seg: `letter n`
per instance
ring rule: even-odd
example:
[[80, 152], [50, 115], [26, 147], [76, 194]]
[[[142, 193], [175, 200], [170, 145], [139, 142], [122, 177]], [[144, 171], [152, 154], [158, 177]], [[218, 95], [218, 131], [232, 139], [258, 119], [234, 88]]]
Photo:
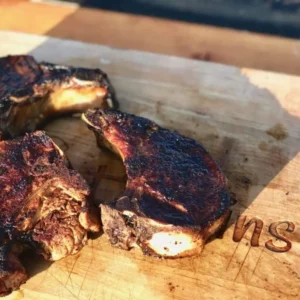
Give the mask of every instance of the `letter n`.
[[253, 233], [251, 239], [251, 246], [256, 247], [260, 246], [259, 245], [259, 239], [263, 226], [263, 222], [260, 218], [254, 217], [251, 219], [245, 224], [247, 216], [240, 216], [237, 221], [235, 225], [235, 227], [233, 235], [233, 241], [236, 242], [240, 242], [243, 237], [248, 229], [253, 224], [255, 225]]

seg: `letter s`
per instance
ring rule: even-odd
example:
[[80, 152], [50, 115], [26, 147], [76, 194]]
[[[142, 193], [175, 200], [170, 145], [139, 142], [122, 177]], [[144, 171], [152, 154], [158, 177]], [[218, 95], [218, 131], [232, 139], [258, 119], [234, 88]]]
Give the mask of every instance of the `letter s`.
[[271, 235], [279, 240], [284, 241], [286, 244], [287, 245], [283, 247], [279, 247], [274, 245], [272, 240], [267, 241], [265, 244], [266, 248], [271, 251], [276, 252], [286, 252], [290, 250], [292, 246], [292, 243], [285, 237], [279, 234], [276, 228], [282, 224], [286, 224], [287, 226], [286, 231], [288, 232], [292, 232], [295, 230], [295, 226], [294, 223], [287, 221], [280, 221], [278, 222], [274, 222], [270, 225], [269, 230], [269, 231]]

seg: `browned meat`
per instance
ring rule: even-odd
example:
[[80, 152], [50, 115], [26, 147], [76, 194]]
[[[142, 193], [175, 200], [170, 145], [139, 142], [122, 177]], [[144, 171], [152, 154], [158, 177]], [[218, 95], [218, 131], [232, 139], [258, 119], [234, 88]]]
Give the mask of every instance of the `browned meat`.
[[82, 112], [89, 108], [98, 107], [108, 107], [113, 108], [117, 106], [113, 89], [105, 73], [98, 69], [93, 70], [82, 68], [78, 68], [56, 65], [48, 63], [42, 63], [38, 64], [32, 56], [8, 56], [0, 59], [0, 129], [4, 135], [16, 136], [22, 133], [35, 130], [40, 123], [53, 116], [70, 113]]
[[9, 244], [5, 244], [0, 247], [0, 297], [4, 296], [10, 293], [14, 290], [19, 288], [21, 284], [26, 282], [27, 278], [26, 272], [19, 260], [18, 257], [22, 249], [20, 246], [13, 245]]
[[87, 231], [99, 231], [100, 219], [88, 199], [90, 191], [85, 181], [78, 172], [69, 168], [67, 160], [62, 152], [44, 132], [38, 131], [27, 135], [21, 139], [0, 142], [0, 244], [0, 295], [5, 295], [18, 288], [27, 278], [26, 272], [18, 259], [18, 255], [26, 247], [32, 248], [49, 260], [58, 260], [68, 255], [76, 253], [85, 245], [87, 238]]
[[224, 176], [208, 153], [199, 143], [194, 140], [160, 127], [151, 121], [147, 119], [111, 110], [96, 110], [88, 110], [83, 116], [84, 121], [94, 130], [99, 144], [108, 148], [120, 155], [125, 165], [127, 176], [127, 184], [123, 196], [109, 205], [101, 203], [101, 215], [104, 231], [108, 236], [113, 246], [128, 250], [133, 247], [141, 248], [145, 254], [166, 257], [182, 257], [200, 253], [207, 239], [215, 233], [223, 226], [230, 216], [230, 201]]

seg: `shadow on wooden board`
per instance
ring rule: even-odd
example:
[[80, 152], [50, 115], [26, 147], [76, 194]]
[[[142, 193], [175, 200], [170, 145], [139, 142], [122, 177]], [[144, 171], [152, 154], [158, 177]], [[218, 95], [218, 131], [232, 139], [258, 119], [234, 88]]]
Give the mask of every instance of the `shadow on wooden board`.
[[[195, 23], [179, 22], [171, 22], [167, 19], [159, 18], [145, 18], [132, 14], [112, 12], [108, 10], [102, 10], [82, 8], [78, 8], [46, 33], [50, 36], [76, 40], [126, 49], [132, 49], [190, 58], [205, 61], [209, 61], [244, 67], [300, 75], [299, 44], [297, 40], [276, 38], [269, 36], [251, 34], [241, 31], [236, 31], [207, 26], [199, 26]], [[300, 18], [298, 18], [299, 26], [296, 28], [300, 29]]]
[[[245, 214], [249, 217], [258, 216], [269, 222], [277, 218], [292, 221], [298, 224], [296, 219], [297, 197], [300, 193], [299, 179], [300, 162], [297, 156], [300, 149], [300, 117], [299, 79], [295, 77], [200, 62], [190, 60], [131, 51], [125, 51], [104, 47], [54, 39], [49, 39], [29, 53], [39, 61], [48, 61], [54, 63], [93, 68], [99, 67], [108, 73], [117, 92], [121, 110], [150, 118], [165, 127], [197, 140], [207, 148], [228, 178], [231, 197], [237, 201], [232, 207], [233, 213], [223, 240], [208, 244], [204, 251], [201, 259], [185, 260], [168, 260], [159, 262], [150, 258], [143, 258], [141, 254], [133, 251], [127, 252], [110, 248], [101, 236], [95, 260], [102, 260], [100, 254], [119, 256], [123, 258], [117, 263], [126, 262], [126, 269], [134, 261], [140, 266], [132, 282], [138, 282], [144, 268], [150, 279], [146, 283], [151, 287], [152, 276], [163, 274], [162, 267], [186, 271], [193, 278], [199, 274], [212, 275], [223, 280], [240, 280], [248, 286], [264, 288], [273, 293], [295, 296], [300, 287], [298, 280], [291, 278], [288, 285], [282, 285], [274, 292], [272, 285], [285, 280], [287, 273], [293, 266], [282, 266], [283, 255], [276, 260], [279, 272], [259, 267], [260, 272], [265, 272], [260, 279], [252, 276], [248, 278], [239, 278], [245, 256], [241, 261], [235, 255], [237, 247], [232, 241], [232, 226], [238, 215]], [[120, 160], [110, 153], [102, 152], [97, 148], [94, 136], [80, 119], [69, 117], [55, 120], [46, 126], [46, 130], [66, 153], [74, 167], [93, 185], [96, 204], [114, 198], [124, 189], [124, 182], [115, 182], [109, 179], [103, 180], [103, 175], [124, 175], [124, 169]], [[263, 250], [258, 255], [257, 266], [262, 255], [262, 267], [271, 262], [274, 267], [274, 257]], [[239, 268], [234, 268], [231, 264], [233, 260], [239, 262]], [[167, 276], [179, 278], [179, 272], [173, 272]], [[106, 276], [117, 271], [111, 269]], [[149, 274], [146, 270], [146, 266], [152, 270]], [[89, 268], [93, 268], [93, 263], [89, 263]], [[105, 284], [100, 284], [101, 288], [105, 289]], [[105, 168], [105, 174], [99, 172]], [[153, 286], [153, 291], [157, 291], [157, 287]], [[174, 295], [175, 286], [170, 296]], [[177, 291], [183, 295], [185, 291]], [[88, 253], [83, 250], [83, 256]]]
[[[284, 94], [291, 80], [289, 76], [264, 73], [259, 71], [243, 70], [215, 64], [209, 64], [183, 59], [176, 59], [144, 53], [147, 61], [143, 62], [139, 59], [143, 54], [126, 51], [118, 58], [119, 50], [93, 45], [87, 46], [74, 42], [76, 53], [69, 54], [67, 42], [58, 43], [51, 39], [31, 52], [38, 60], [46, 60], [57, 63], [94, 68], [99, 67], [105, 70], [111, 77], [119, 98], [121, 110], [150, 118], [165, 127], [175, 130], [200, 142], [207, 148], [227, 176], [232, 196], [237, 202], [233, 209], [238, 214], [242, 214], [266, 188], [288, 194], [300, 192], [299, 182], [289, 176], [289, 162], [294, 159], [300, 148], [299, 96], [297, 97], [299, 90], [291, 89], [284, 99]], [[73, 120], [76, 130], [84, 132], [86, 136], [81, 138], [80, 145], [76, 145], [77, 132], [70, 131], [72, 124], [64, 127], [60, 124], [59, 138], [69, 157], [72, 163], [90, 182], [95, 175], [90, 173], [99, 169], [94, 164], [98, 150], [90, 157], [85, 157], [83, 166], [80, 158], [73, 162], [72, 157], [77, 147], [82, 147], [83, 141], [90, 146], [86, 153], [96, 146], [91, 132], [85, 130], [85, 124]], [[59, 54], [53, 56], [52, 48]], [[274, 200], [274, 207], [280, 204]], [[106, 158], [119, 161], [113, 157]], [[289, 113], [286, 108], [293, 113]]]
[[165, 0], [131, 0], [127, 1], [117, 0], [109, 1], [87, 0], [64, 0], [64, 2], [76, 2], [82, 6], [141, 15], [152, 16], [167, 19], [226, 27], [268, 34], [272, 34], [295, 38], [299, 38], [300, 28], [300, 0], [241, 0], [185, 1], [175, 0], [171, 1]]

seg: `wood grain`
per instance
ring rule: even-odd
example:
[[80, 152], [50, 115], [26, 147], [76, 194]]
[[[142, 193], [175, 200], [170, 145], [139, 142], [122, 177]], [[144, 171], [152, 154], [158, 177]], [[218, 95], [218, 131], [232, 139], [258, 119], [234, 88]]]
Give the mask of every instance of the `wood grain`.
[[[300, 78], [295, 76], [231, 67], [210, 63], [134, 51], [128, 51], [64, 40], [1, 31], [0, 55], [23, 53], [32, 54], [39, 60], [89, 67], [99, 67], [108, 72], [117, 91], [122, 110], [150, 118], [164, 126], [176, 130], [201, 142], [218, 162], [228, 178], [231, 194], [238, 202], [232, 207], [233, 214], [222, 239], [215, 239], [208, 243], [200, 257], [171, 260], [161, 260], [145, 257], [138, 251], [123, 251], [111, 247], [103, 235], [90, 240], [88, 245], [78, 254], [50, 265], [36, 259], [28, 260], [28, 267], [32, 277], [19, 291], [6, 298], [9, 299], [135, 299], [299, 299], [300, 283], [300, 236], [299, 203], [300, 191], [299, 185], [300, 169]], [[124, 187], [124, 182], [105, 179], [105, 174], [123, 177], [124, 169], [120, 160], [113, 155], [97, 148], [93, 135], [78, 117], [69, 117], [56, 120], [47, 125], [46, 130], [66, 153], [74, 167], [79, 170], [94, 188], [96, 202], [107, 201], [117, 195]], [[240, 242], [236, 243], [232, 240], [234, 225], [238, 215], [260, 218], [264, 223], [258, 247], [250, 247], [251, 228]], [[276, 246], [285, 246], [284, 242], [277, 241], [269, 234], [269, 224], [279, 221], [289, 221], [295, 224], [295, 232], [286, 232], [284, 226], [277, 230], [292, 242], [291, 251], [276, 254], [265, 247], [265, 242], [271, 239]], [[284, 139], [277, 139], [281, 129], [286, 133]], [[272, 135], [267, 134], [273, 128]]]
[[296, 40], [247, 32], [190, 23], [180, 22], [102, 10], [82, 8], [72, 5], [64, 5], [40, 3], [30, 3], [22, 2], [0, 7], [0, 29], [53, 36], [53, 37], [66, 38], [86, 42], [106, 45], [126, 49], [134, 49], [222, 63], [231, 65], [300, 75], [300, 41]]

